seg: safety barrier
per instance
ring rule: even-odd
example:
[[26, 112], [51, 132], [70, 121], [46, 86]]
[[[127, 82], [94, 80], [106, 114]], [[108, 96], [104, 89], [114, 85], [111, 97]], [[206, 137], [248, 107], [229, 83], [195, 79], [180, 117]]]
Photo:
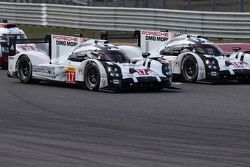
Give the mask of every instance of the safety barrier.
[[191, 11], [169, 10], [157, 9], [135, 8], [111, 7], [97, 7], [75, 6], [66, 5], [44, 4], [18, 3], [14, 3], [0, 2], [0, 18], [5, 18], [14, 23], [25, 24], [51, 26], [77, 28], [103, 30], [111, 30], [132, 31], [141, 29], [152, 30], [166, 30], [177, 31], [200, 34], [200, 35], [208, 37], [225, 38], [246, 39], [250, 38], [250, 13], [224, 12], [207, 12]]

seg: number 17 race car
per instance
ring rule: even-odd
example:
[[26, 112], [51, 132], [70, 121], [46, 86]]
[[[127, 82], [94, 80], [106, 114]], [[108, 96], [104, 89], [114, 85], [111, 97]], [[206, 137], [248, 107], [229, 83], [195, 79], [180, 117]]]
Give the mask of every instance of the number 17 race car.
[[44, 80], [47, 81], [55, 81], [64, 82], [70, 84], [78, 84], [85, 85], [87, 89], [92, 90], [107, 89], [116, 91], [125, 88], [140, 88], [161, 89], [169, 87], [171, 84], [171, 79], [172, 75], [170, 65], [167, 60], [159, 61], [143, 57], [139, 48], [131, 46], [115, 46], [104, 40], [84, 39], [80, 37], [57, 35], [51, 35], [43, 40], [33, 40], [29, 39], [25, 40], [13, 40], [13, 44], [10, 48], [22, 48], [23, 52], [16, 53], [16, 51], [21, 49], [12, 50], [16, 54], [13, 56], [9, 56], [8, 76], [13, 77], [18, 77], [22, 83], [30, 83]]

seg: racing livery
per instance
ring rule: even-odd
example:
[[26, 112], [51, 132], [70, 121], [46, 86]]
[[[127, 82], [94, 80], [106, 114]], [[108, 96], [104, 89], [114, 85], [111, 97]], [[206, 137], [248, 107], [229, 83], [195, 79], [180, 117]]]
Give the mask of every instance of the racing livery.
[[8, 45], [9, 39], [12, 37], [16, 37], [18, 39], [23, 39], [27, 38], [25, 33], [24, 32], [24, 31], [17, 27], [16, 26], [15, 24], [10, 24], [6, 21], [8, 20], [2, 20], [2, 22], [0, 22], [0, 68], [7, 68], [8, 66], [8, 64], [9, 49]]
[[197, 36], [198, 35], [179, 34], [164, 42], [154, 49], [149, 51], [150, 55], [149, 57], [153, 59], [164, 59], [170, 61], [172, 65], [172, 71], [173, 75], [177, 78], [181, 77], [181, 79], [187, 82], [192, 82], [205, 80], [210, 81], [216, 81], [234, 79], [241, 81], [248, 80], [250, 76], [250, 64], [249, 57], [244, 59], [239, 56], [234, 56], [234, 53], [230, 55], [224, 54], [222, 50], [217, 46], [213, 43], [204, 38]]
[[[124, 88], [138, 87], [143, 88], [161, 89], [169, 87], [171, 84], [171, 69], [168, 61], [162, 60], [161, 62], [148, 58], [143, 58], [141, 51], [138, 47], [128, 46], [115, 46], [104, 40], [84, 39], [80, 37], [76, 37], [59, 35], [51, 35], [43, 41], [39, 41], [39, 43], [48, 43], [47, 47], [49, 51], [45, 52], [37, 48], [32, 50], [21, 52], [13, 56], [9, 56], [9, 62], [8, 75], [14, 77], [18, 77], [22, 83], [29, 83], [44, 80], [64, 82], [70, 84], [80, 84], [85, 85], [87, 89], [92, 90], [106, 89], [115, 90], [120, 90]], [[27, 45], [23, 39], [20, 43], [18, 40], [14, 43], [16, 49], [17, 46]], [[28, 42], [32, 42], [32, 40], [28, 40]]]

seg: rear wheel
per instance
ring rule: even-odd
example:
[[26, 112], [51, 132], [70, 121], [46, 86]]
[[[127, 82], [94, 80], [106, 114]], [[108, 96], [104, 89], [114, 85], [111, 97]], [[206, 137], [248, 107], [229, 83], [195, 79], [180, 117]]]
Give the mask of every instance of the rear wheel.
[[99, 89], [100, 81], [100, 74], [99, 69], [96, 63], [92, 62], [88, 62], [85, 68], [84, 76], [85, 84], [85, 85], [89, 90], [96, 91]]
[[18, 61], [17, 66], [17, 71], [19, 80], [23, 83], [31, 83], [32, 79], [32, 65], [30, 59], [25, 55], [23, 56], [21, 56]]
[[183, 78], [185, 82], [195, 82], [197, 80], [198, 72], [198, 64], [196, 60], [192, 55], [189, 55], [185, 57], [182, 62], [182, 73], [181, 71], [182, 78]]

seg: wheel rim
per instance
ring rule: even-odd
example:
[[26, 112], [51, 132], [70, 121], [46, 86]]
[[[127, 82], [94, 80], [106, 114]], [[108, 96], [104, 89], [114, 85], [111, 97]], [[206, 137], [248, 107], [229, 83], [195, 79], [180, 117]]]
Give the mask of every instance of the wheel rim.
[[26, 61], [21, 61], [20, 66], [19, 70], [20, 68], [20, 74], [22, 79], [25, 79], [29, 77], [30, 73], [30, 66], [28, 62]]
[[184, 71], [185, 75], [189, 78], [191, 78], [195, 76], [197, 70], [196, 65], [196, 63], [192, 60], [187, 60], [184, 65]]
[[99, 77], [99, 73], [97, 69], [95, 68], [90, 68], [88, 71], [88, 76], [87, 74], [88, 78], [87, 76], [88, 83], [92, 86], [94, 86], [98, 83]]

